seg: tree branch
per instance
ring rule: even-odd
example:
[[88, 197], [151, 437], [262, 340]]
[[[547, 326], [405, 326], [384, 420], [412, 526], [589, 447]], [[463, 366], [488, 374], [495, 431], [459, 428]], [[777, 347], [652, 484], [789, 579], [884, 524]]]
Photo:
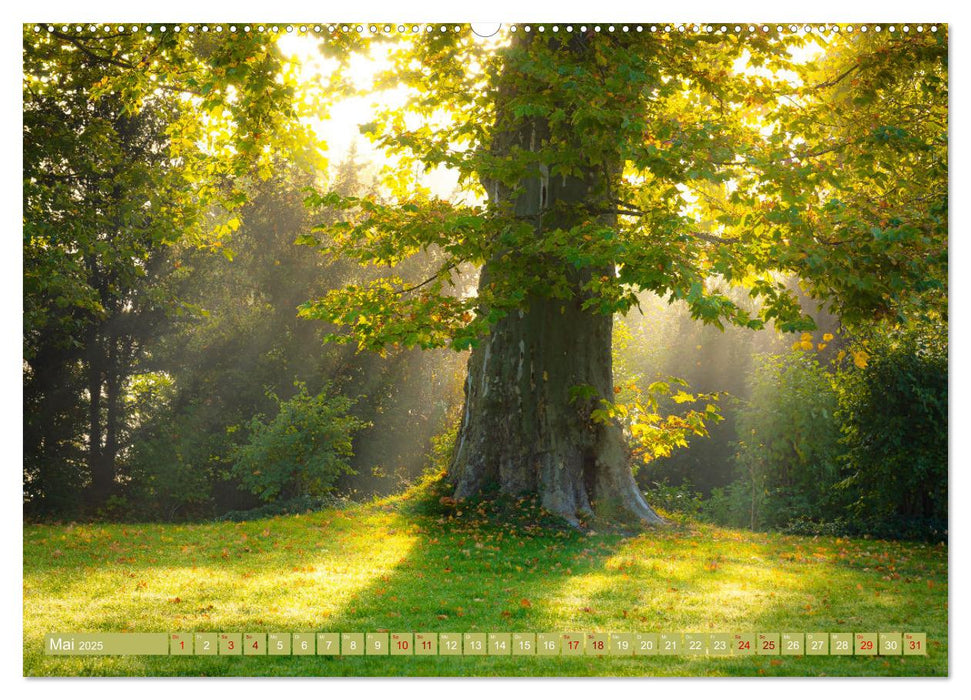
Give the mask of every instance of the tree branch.
[[[619, 200], [612, 200], [621, 206], [613, 210], [601, 209], [594, 209], [592, 212], [602, 214], [611, 214], [642, 217], [647, 215], [647, 213], [631, 205]], [[686, 234], [708, 242], [720, 244], [731, 244], [740, 241], [740, 237], [721, 237], [706, 233], [697, 231], [685, 231]]]
[[440, 269], [433, 275], [421, 282], [395, 291], [395, 294], [402, 295], [412, 292], [425, 286], [437, 279], [443, 274], [448, 272], [456, 268], [465, 261], [463, 260], [456, 260], [447, 266]]
[[733, 244], [740, 241], [742, 239], [738, 236], [726, 237], [721, 237], [702, 232], [694, 231], [688, 231], [687, 234], [705, 241], [718, 244]]
[[833, 79], [816, 84], [811, 88], [812, 90], [832, 87], [841, 82], [853, 72], [859, 68], [859, 64], [855, 64], [847, 70]]
[[[779, 157], [764, 161], [765, 164], [773, 164], [796, 160], [805, 160], [815, 158], [828, 153], [840, 150], [857, 142], [859, 139], [850, 139], [819, 150], [802, 153], [793, 153], [792, 155]], [[745, 161], [733, 160], [735, 161], [709, 161], [712, 165], [741, 167], [754, 165]]]
[[96, 61], [111, 64], [129, 70], [136, 69], [135, 65], [129, 62], [96, 53], [75, 37], [55, 31], [50, 34], [74, 46], [84, 54]]

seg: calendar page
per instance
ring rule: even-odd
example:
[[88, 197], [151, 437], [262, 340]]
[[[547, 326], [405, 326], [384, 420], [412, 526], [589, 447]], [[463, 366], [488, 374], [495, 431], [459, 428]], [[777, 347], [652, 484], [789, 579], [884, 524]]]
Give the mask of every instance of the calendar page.
[[23, 675], [30, 676], [586, 677], [948, 676], [948, 623], [948, 25], [944, 22], [777, 23], [728, 8], [737, 21], [413, 23], [404, 5], [397, 20], [270, 22], [30, 22], [23, 24]]

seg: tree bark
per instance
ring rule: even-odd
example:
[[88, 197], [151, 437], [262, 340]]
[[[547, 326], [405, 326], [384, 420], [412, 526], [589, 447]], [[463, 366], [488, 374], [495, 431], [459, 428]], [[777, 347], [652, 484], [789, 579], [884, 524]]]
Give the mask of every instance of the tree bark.
[[465, 407], [449, 477], [455, 486], [455, 498], [465, 498], [494, 487], [506, 494], [538, 493], [543, 507], [575, 524], [592, 514], [594, 504], [622, 511], [651, 523], [661, 522], [638, 490], [629, 466], [629, 452], [619, 425], [594, 423], [589, 416], [595, 404], [589, 400], [571, 401], [571, 386], [591, 385], [602, 398], [613, 395], [611, 352], [612, 317], [581, 310], [579, 298], [567, 302], [533, 297], [525, 310], [509, 315], [497, 323], [488, 339], [472, 351], [465, 389]]
[[[462, 421], [447, 478], [455, 485], [455, 498], [465, 498], [494, 488], [505, 494], [538, 494], [542, 507], [577, 525], [596, 509], [633, 516], [652, 524], [662, 522], [643, 498], [632, 476], [625, 437], [619, 425], [595, 423], [590, 416], [600, 399], [614, 396], [611, 358], [612, 316], [581, 308], [586, 298], [581, 286], [593, 275], [614, 274], [613, 270], [585, 269], [566, 272], [573, 295], [566, 300], [528, 291], [525, 303], [495, 323], [488, 338], [473, 348], [469, 361]], [[580, 223], [610, 189], [609, 177], [620, 177], [620, 163], [590, 167], [582, 177], [549, 177], [545, 166], [539, 166], [534, 177], [525, 178], [514, 191], [496, 182], [483, 182], [493, 204], [533, 223], [536, 237], [554, 229], [568, 229]], [[510, 120], [501, 103], [491, 152], [501, 156], [520, 150], [540, 151], [550, 132], [544, 119]], [[485, 290], [502, 271], [501, 253], [483, 267], [478, 288]], [[524, 89], [522, 80], [513, 75], [500, 91], [500, 102]], [[593, 387], [594, 399], [577, 400], [573, 387]], [[562, 265], [560, 260], [535, 260], [536, 265]], [[584, 50], [577, 45], [562, 50]]]
[[88, 411], [88, 463], [91, 479], [89, 490], [90, 494], [90, 505], [99, 506], [107, 499], [113, 479], [112, 465], [106, 462], [104, 447], [104, 432], [102, 398], [105, 372], [103, 351], [99, 342], [97, 331], [93, 329], [88, 333], [87, 346], [88, 363], [87, 370], [87, 378], [89, 398]]

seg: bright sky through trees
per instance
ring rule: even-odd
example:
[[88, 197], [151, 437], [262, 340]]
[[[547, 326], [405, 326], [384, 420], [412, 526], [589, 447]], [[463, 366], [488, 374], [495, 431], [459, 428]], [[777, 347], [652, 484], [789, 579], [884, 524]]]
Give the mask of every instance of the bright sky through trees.
[[[357, 94], [347, 96], [330, 106], [326, 115], [322, 114], [320, 99], [330, 75], [337, 67], [337, 60], [322, 56], [317, 38], [303, 34], [289, 33], [280, 37], [279, 46], [285, 56], [294, 61], [299, 87], [298, 101], [310, 114], [302, 118], [320, 141], [320, 148], [330, 164], [334, 165], [347, 157], [353, 147], [361, 161], [377, 168], [388, 165], [389, 158], [360, 133], [360, 127], [372, 119], [376, 109], [393, 109], [403, 106], [413, 91], [403, 86], [376, 90], [375, 84], [381, 74], [391, 68], [390, 54], [397, 46], [393, 43], [372, 43], [366, 53], [352, 56], [346, 73]], [[437, 196], [446, 199], [457, 196], [458, 174], [442, 166], [433, 170], [420, 173], [420, 183]], [[818, 56], [823, 48], [817, 44], [809, 44], [799, 47], [793, 47], [790, 52], [799, 63], [806, 62]], [[747, 53], [734, 62], [738, 73], [770, 77], [773, 72], [767, 68], [750, 66]], [[508, 26], [491, 37], [483, 38], [473, 34], [474, 40], [498, 47], [509, 42]], [[790, 81], [795, 86], [800, 84], [799, 77], [787, 70], [776, 74]], [[688, 206], [696, 200], [696, 194], [682, 186], [681, 190]], [[482, 203], [482, 198], [466, 191], [463, 198], [470, 203]], [[767, 125], [761, 129], [765, 135], [771, 134], [772, 127]]]
[[[348, 76], [353, 86], [360, 94], [345, 97], [334, 104], [326, 116], [309, 117], [305, 120], [320, 141], [323, 152], [331, 165], [339, 164], [355, 147], [359, 160], [379, 168], [390, 161], [360, 133], [360, 126], [370, 121], [376, 108], [399, 108], [408, 98], [410, 89], [403, 87], [375, 90], [374, 84], [379, 75], [391, 67], [388, 55], [395, 48], [394, 44], [375, 43], [365, 55], [356, 55], [350, 60]], [[279, 39], [280, 51], [300, 62], [299, 83], [304, 93], [299, 99], [310, 105], [321, 90], [325, 89], [329, 74], [336, 68], [337, 61], [321, 55], [317, 41], [305, 35], [287, 34]], [[454, 193], [458, 182], [457, 174], [438, 167], [435, 171], [423, 173], [420, 182], [439, 197], [448, 198]]]

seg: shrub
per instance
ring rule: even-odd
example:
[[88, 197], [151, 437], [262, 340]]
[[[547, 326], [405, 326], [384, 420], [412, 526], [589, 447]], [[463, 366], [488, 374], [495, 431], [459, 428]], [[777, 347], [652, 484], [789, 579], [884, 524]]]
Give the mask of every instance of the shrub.
[[646, 499], [652, 506], [660, 509], [668, 514], [679, 514], [690, 517], [697, 517], [702, 513], [703, 503], [701, 494], [693, 490], [690, 483], [683, 483], [679, 485], [671, 485], [665, 480], [651, 483], [644, 493]]
[[739, 479], [732, 482], [725, 487], [717, 487], [712, 489], [708, 498], [702, 502], [700, 517], [705, 520], [716, 524], [737, 527], [748, 527], [752, 521], [753, 491], [751, 486]]
[[740, 481], [729, 490], [733, 520], [754, 528], [783, 526], [794, 517], [826, 518], [839, 508], [832, 488], [839, 480], [839, 427], [836, 419], [837, 397], [831, 377], [809, 353], [794, 351], [783, 355], [761, 356], [750, 377], [750, 398], [740, 409], [737, 418], [738, 443], [735, 458]]
[[318, 498], [330, 493], [340, 475], [354, 473], [349, 463], [353, 453], [353, 435], [368, 424], [348, 413], [355, 401], [343, 396], [329, 396], [327, 388], [315, 396], [308, 395], [304, 384], [298, 383], [299, 392], [286, 402], [277, 399], [278, 409], [277, 415], [267, 422], [258, 416], [249, 423], [249, 441], [237, 450], [233, 473], [244, 487], [266, 502], [292, 499], [303, 496]]
[[134, 377], [130, 383], [127, 409], [131, 422], [136, 425], [131, 438], [131, 449], [119, 465], [122, 482], [120, 490], [129, 504], [129, 510], [123, 517], [139, 520], [183, 520], [211, 516], [213, 508], [212, 493], [214, 484], [225, 469], [232, 444], [220, 422], [217, 407], [199, 400], [176, 406], [172, 382], [156, 375], [146, 374]]
[[892, 531], [908, 532], [913, 529], [907, 522], [921, 523], [936, 531], [945, 531], [947, 518], [948, 414], [948, 376], [946, 331], [923, 329], [890, 334], [869, 344], [864, 361], [851, 365], [840, 374], [839, 408], [845, 453], [843, 460], [844, 480], [841, 485], [851, 503], [851, 516], [868, 530], [887, 529], [879, 524], [886, 522]]

